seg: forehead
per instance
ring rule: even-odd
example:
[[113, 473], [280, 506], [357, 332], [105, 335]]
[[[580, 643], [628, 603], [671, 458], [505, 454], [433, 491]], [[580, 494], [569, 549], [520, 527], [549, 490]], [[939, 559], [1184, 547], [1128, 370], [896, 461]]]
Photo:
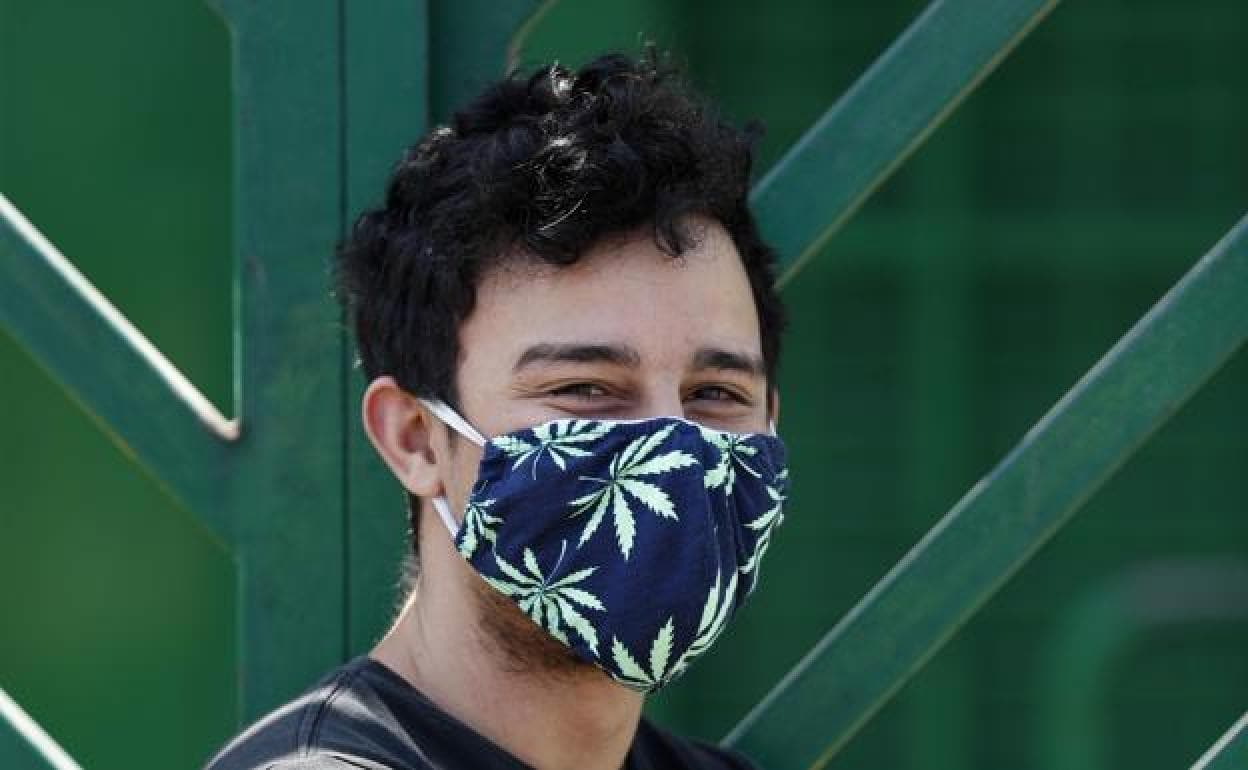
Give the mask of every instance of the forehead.
[[684, 367], [692, 351], [710, 347], [760, 354], [758, 317], [747, 276], [731, 236], [717, 223], [699, 219], [692, 224], [693, 245], [677, 258], [657, 248], [650, 229], [598, 243], [575, 264], [561, 267], [515, 259], [487, 273], [479, 286], [474, 311], [460, 328], [461, 386], [495, 368], [509, 370], [522, 352], [535, 344], [597, 343], [630, 345], [640, 353], [643, 366]]

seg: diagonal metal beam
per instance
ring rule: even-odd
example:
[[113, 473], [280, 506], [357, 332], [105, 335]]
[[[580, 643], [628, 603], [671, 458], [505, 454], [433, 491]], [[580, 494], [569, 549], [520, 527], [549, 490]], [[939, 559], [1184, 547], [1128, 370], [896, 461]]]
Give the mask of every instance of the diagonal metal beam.
[[0, 688], [0, 765], [8, 770], [82, 770], [80, 765], [17, 704], [4, 690]]
[[778, 284], [784, 285], [856, 211], [859, 207], [989, 73], [1056, 5], [1058, 0], [935, 0], [755, 186], [750, 199], [764, 235], [782, 257]]
[[1192, 770], [1243, 770], [1248, 767], [1248, 712], [1245, 712], [1233, 726], [1192, 766]]
[[987, 599], [1044, 544], [1134, 451], [1188, 399], [1248, 338], [1248, 219], [1247, 215], [1066, 393], [989, 475], [974, 486], [924, 537], [724, 739], [766, 766], [820, 767], [900, 688]]
[[219, 488], [226, 466], [229, 444], [239, 436], [238, 422], [224, 417], [215, 406], [4, 197], [0, 194], [0, 327], [12, 334], [54, 378], [112, 436], [125, 453], [147, 468], [155, 479], [187, 507], [210, 513], [203, 520], [222, 538], [226, 535], [226, 522], [210, 514], [220, 509]]

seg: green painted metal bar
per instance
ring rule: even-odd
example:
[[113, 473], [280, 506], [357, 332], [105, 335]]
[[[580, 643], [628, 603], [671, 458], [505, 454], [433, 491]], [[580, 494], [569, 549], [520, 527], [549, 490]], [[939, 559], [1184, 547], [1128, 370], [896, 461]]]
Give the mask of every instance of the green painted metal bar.
[[0, 688], [0, 766], [8, 770], [82, 770], [64, 749], [43, 730], [4, 690]]
[[[424, 131], [428, 118], [428, 9], [425, 0], [378, 0], [366, 3], [344, 3], [344, 205], [344, 225], [348, 227], [365, 207], [380, 204], [387, 176], [406, 148]], [[346, 449], [347, 509], [348, 655], [362, 654], [376, 641], [393, 613], [398, 573], [406, 541], [403, 497], [401, 489], [377, 456], [362, 430], [359, 405], [365, 383], [353, 365], [355, 358], [350, 340], [344, 339], [347, 396], [342, 415]]]
[[231, 547], [239, 566], [240, 699], [243, 718], [258, 716], [343, 659], [347, 645], [345, 555], [342, 344], [339, 319], [325, 287], [329, 261], [343, 215], [341, 89], [325, 85], [340, 82], [341, 10], [338, 0], [253, 3], [225, 0], [218, 7], [234, 35], [237, 309], [237, 419], [227, 421], [6, 199], [0, 200], [0, 324], [10, 330], [130, 454]]
[[430, 107], [432, 120], [437, 123], [447, 122], [452, 113], [515, 64], [517, 45], [527, 29], [538, 22], [543, 14], [554, 4], [554, 0], [430, 0]]
[[241, 412], [245, 432], [235, 447], [235, 472], [228, 478], [226, 508], [232, 522], [232, 544], [239, 575], [239, 675], [242, 718], [250, 720], [293, 696], [344, 658], [346, 649], [343, 445], [343, 354], [339, 314], [326, 288], [330, 259], [343, 222], [340, 0], [222, 0], [218, 7], [232, 34], [235, 144], [234, 206]]
[[1248, 766], [1248, 712], [1245, 712], [1239, 719], [1193, 766], [1191, 770], [1245, 770]]
[[791, 279], [872, 193], [980, 82], [1056, 5], [1058, 0], [935, 0], [755, 186], [751, 199], [764, 235], [781, 256], [780, 286]]
[[212, 513], [220, 510], [220, 482], [226, 470], [229, 443], [238, 437], [238, 423], [224, 417], [7, 199], [0, 195], [0, 327], [12, 334], [88, 414], [93, 415], [124, 452], [146, 467], [156, 480], [186, 506], [206, 512], [204, 522], [220, 537], [228, 536], [227, 522]]
[[1084, 501], [1248, 339], [1248, 220], [1246, 216], [1204, 257], [1025, 435], [1019, 444], [982, 480], [822, 639], [725, 740], [766, 766], [821, 767], [1080, 506]]

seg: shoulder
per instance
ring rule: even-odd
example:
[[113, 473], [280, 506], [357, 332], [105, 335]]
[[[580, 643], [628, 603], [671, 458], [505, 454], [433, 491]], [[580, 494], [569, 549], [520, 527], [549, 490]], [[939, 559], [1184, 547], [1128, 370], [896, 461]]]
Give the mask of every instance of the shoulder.
[[304, 695], [278, 709], [242, 733], [209, 762], [206, 770], [339, 770], [346, 767], [361, 770], [432, 770], [436, 768], [471, 768], [475, 770], [523, 770], [527, 766], [444, 711], [383, 664], [363, 656], [335, 670]]
[[681, 737], [659, 727], [642, 718], [626, 770], [665, 770], [678, 768], [682, 770], [755, 770], [755, 766], [744, 757], [737, 753], [700, 740]]
[[412, 755], [408, 738], [369, 678], [367, 659], [357, 659], [333, 671], [305, 694], [275, 710], [239, 734], [208, 762], [205, 770], [328, 770], [342, 768], [381, 770], [394, 766], [421, 768], [427, 765]]
[[386, 767], [358, 757], [347, 757], [330, 754], [318, 754], [312, 756], [283, 759], [267, 765], [257, 770], [391, 770]]

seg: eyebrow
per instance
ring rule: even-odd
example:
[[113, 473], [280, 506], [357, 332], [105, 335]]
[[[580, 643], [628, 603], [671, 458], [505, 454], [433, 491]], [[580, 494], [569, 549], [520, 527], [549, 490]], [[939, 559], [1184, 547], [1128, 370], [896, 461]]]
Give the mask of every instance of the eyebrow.
[[[606, 344], [563, 344], [541, 343], [526, 348], [517, 359], [513, 367], [513, 373], [535, 364], [582, 363], [600, 363], [637, 369], [641, 364], [641, 356], [636, 349], [626, 345]], [[695, 370], [709, 370], [734, 371], [753, 376], [765, 376], [765, 367], [761, 357], [717, 348], [700, 348], [693, 354], [692, 363]]]
[[699, 370], [708, 369], [740, 372], [752, 376], [764, 376], [765, 370], [764, 363], [760, 357], [727, 350], [712, 348], [701, 348], [693, 355], [693, 368]]
[[554, 344], [545, 343], [530, 346], [519, 356], [513, 368], [513, 372], [517, 372], [524, 368], [537, 363], [603, 363], [634, 368], [639, 368], [641, 361], [641, 356], [635, 349], [624, 345], [600, 344]]

